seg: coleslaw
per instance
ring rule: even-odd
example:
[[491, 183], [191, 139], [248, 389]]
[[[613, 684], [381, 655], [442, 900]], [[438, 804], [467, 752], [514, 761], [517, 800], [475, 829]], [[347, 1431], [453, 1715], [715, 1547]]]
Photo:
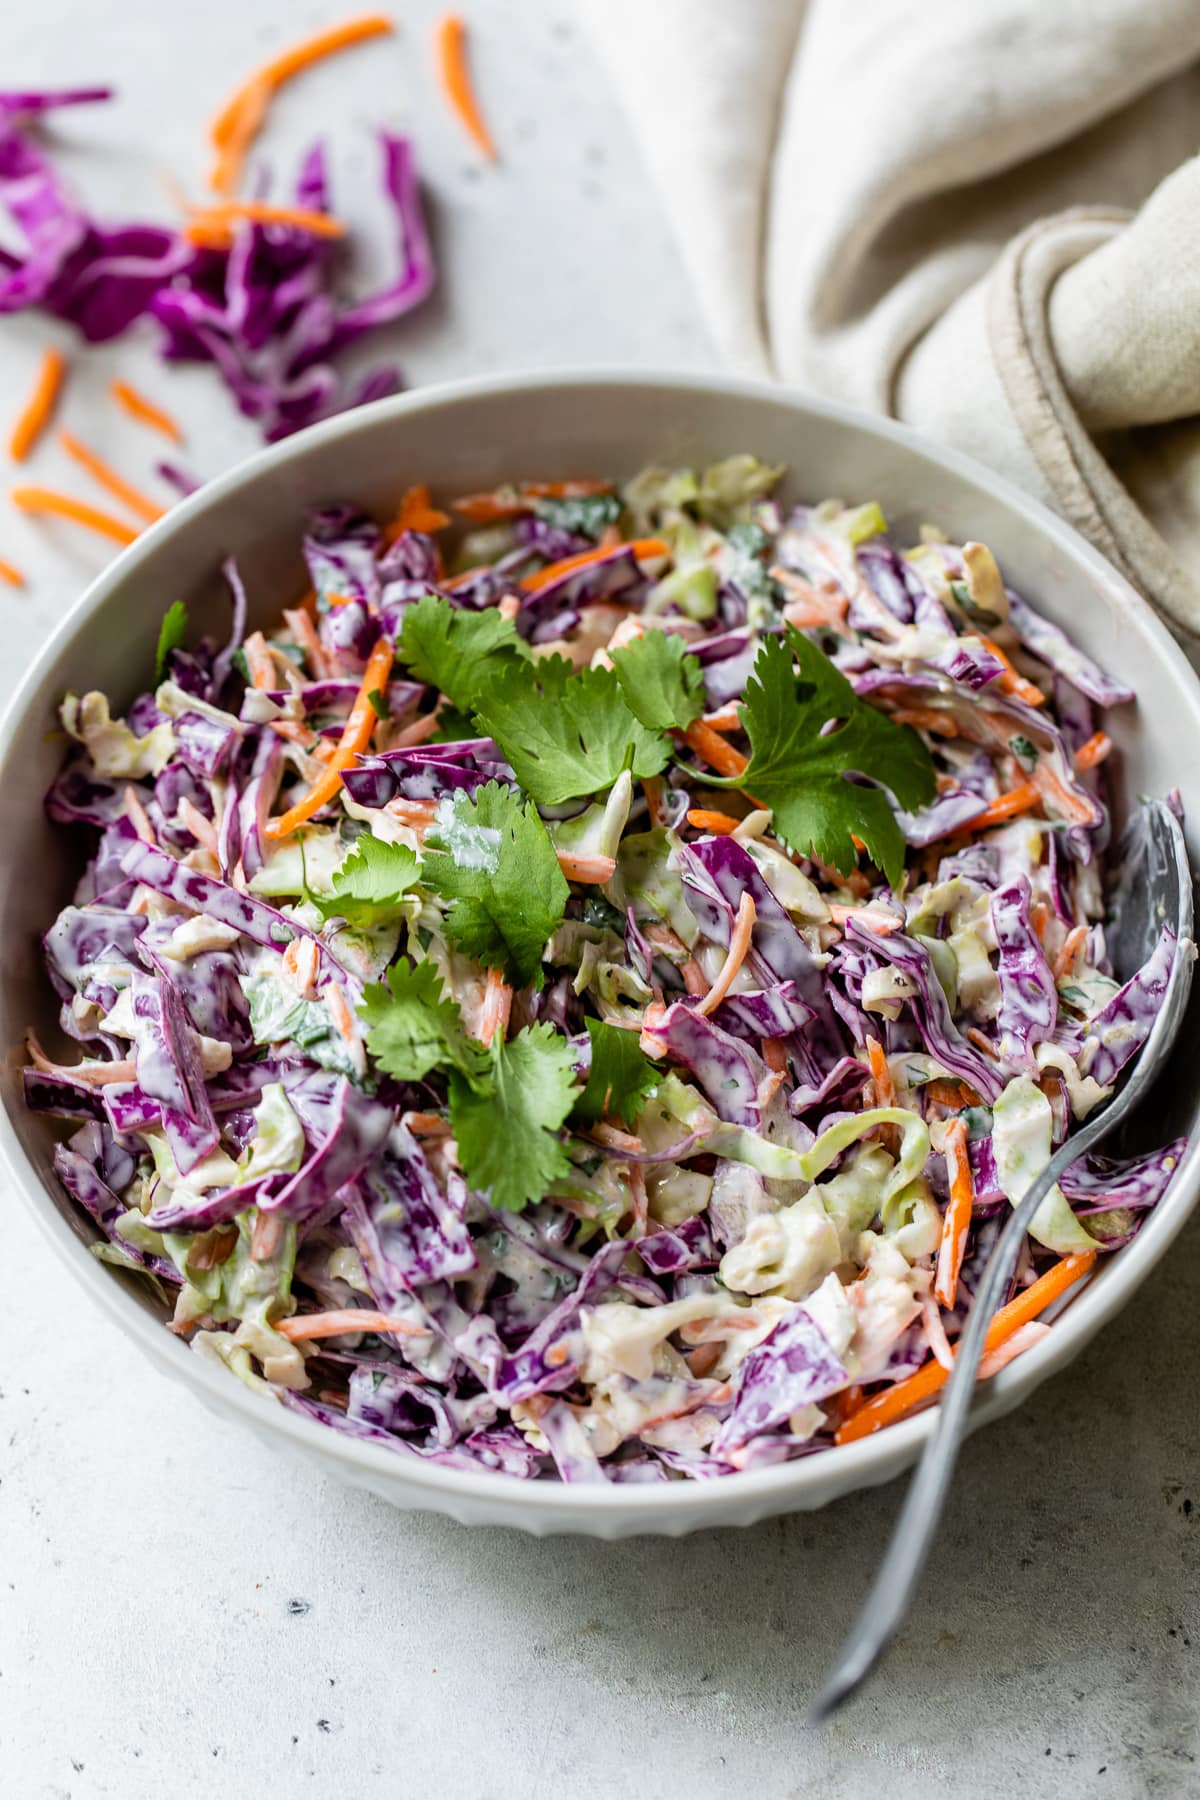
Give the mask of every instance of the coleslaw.
[[[929, 529], [901, 550], [876, 504], [782, 506], [779, 470], [740, 454], [704, 470], [648, 468], [633, 479], [517, 483], [441, 505], [417, 487], [388, 524], [341, 505], [308, 521], [306, 595], [250, 597], [227, 564], [234, 625], [225, 643], [197, 636], [179, 602], [163, 616], [153, 684], [119, 717], [101, 692], [65, 696], [60, 717], [70, 748], [46, 805], [88, 844], [78, 891], [43, 939], [66, 1047], [52, 1056], [31, 1036], [27, 1104], [71, 1124], [54, 1156], [63, 1187], [98, 1227], [97, 1256], [155, 1285], [175, 1333], [269, 1399], [408, 1458], [532, 1479], [633, 1482], [709, 1479], [818, 1452], [881, 1428], [937, 1395], [1001, 1221], [1045, 1159], [1116, 1084], [1156, 1017], [1175, 946], [1167, 929], [1144, 970], [1118, 984], [1104, 950], [1107, 737], [1097, 715], [1134, 699], [1006, 584], [992, 552]], [[1125, 1160], [1085, 1156], [1044, 1202], [990, 1339], [982, 1379], [1054, 1328], [1041, 1315], [1133, 1233], [1166, 1191], [1183, 1147]]]

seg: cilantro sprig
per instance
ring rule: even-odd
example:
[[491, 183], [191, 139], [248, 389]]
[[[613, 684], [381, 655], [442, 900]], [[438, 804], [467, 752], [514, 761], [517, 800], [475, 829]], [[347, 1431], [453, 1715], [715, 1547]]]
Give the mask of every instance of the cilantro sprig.
[[548, 939], [562, 921], [570, 891], [537, 808], [506, 786], [493, 782], [482, 786], [473, 797], [461, 794], [441, 809], [435, 826], [427, 835], [421, 878], [427, 888], [450, 903], [444, 922], [447, 939], [483, 966], [502, 968], [514, 986], [543, 985], [542, 954]]
[[457, 1067], [468, 1077], [479, 1072], [485, 1053], [465, 1036], [458, 1004], [444, 992], [440, 974], [433, 962], [412, 963], [401, 959], [388, 970], [385, 982], [367, 986], [358, 1013], [368, 1027], [367, 1046], [381, 1070], [399, 1080], [420, 1080], [435, 1068], [448, 1064]]
[[474, 1075], [452, 1070], [449, 1091], [450, 1117], [462, 1169], [470, 1188], [486, 1195], [494, 1208], [516, 1211], [543, 1198], [572, 1168], [566, 1150], [558, 1134], [579, 1094], [573, 1047], [546, 1022], [522, 1030], [507, 1043], [495, 1042], [485, 1054], [487, 1061]]
[[576, 1100], [571, 1115], [572, 1123], [590, 1125], [605, 1117], [615, 1119], [630, 1127], [634, 1125], [648, 1097], [660, 1080], [659, 1070], [640, 1051], [636, 1032], [590, 1018], [586, 1022], [591, 1045], [591, 1062], [586, 1085]]
[[168, 609], [162, 620], [156, 649], [155, 664], [155, 683], [162, 683], [171, 654], [183, 645], [188, 629], [189, 617], [186, 605], [180, 600], [176, 600]]
[[457, 609], [433, 595], [426, 595], [414, 606], [407, 607], [397, 648], [398, 658], [409, 665], [415, 678], [435, 687], [464, 714], [471, 710], [483, 689], [510, 663], [528, 663], [530, 652], [510, 621], [493, 608], [475, 612]]
[[370, 926], [395, 911], [404, 895], [418, 879], [420, 860], [411, 848], [365, 835], [358, 839], [353, 850], [332, 877], [332, 896], [312, 895], [312, 900], [325, 920], [343, 916], [353, 926]]
[[627, 766], [639, 779], [659, 773], [670, 759], [670, 743], [659, 733], [645, 726], [628, 705], [619, 680], [609, 670], [589, 669], [576, 673], [569, 662], [557, 655], [529, 664], [511, 664], [497, 671], [475, 709], [481, 728], [496, 741], [523, 787], [539, 804], [552, 805], [609, 788]]
[[628, 644], [611, 652], [611, 660], [626, 703], [640, 723], [652, 730], [686, 729], [704, 710], [704, 689], [701, 665], [696, 657], [687, 652], [683, 641], [675, 632], [650, 630]]
[[[796, 854], [811, 854], [845, 874], [855, 868], [857, 836], [894, 887], [901, 883], [906, 843], [885, 788], [910, 811], [930, 801], [936, 792], [935, 772], [929, 753], [915, 731], [897, 724], [856, 695], [848, 680], [816, 646], [792, 627], [782, 636], [763, 639], [741, 708], [741, 718], [753, 749], [749, 765], [734, 783], [773, 811], [776, 833]], [[846, 780], [851, 772], [882, 785], [872, 788]]]

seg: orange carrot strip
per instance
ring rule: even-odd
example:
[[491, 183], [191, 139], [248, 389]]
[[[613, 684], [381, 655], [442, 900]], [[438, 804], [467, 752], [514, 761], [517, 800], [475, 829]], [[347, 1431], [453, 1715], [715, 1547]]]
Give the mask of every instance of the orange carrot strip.
[[65, 359], [57, 349], [49, 348], [44, 353], [32, 393], [13, 425], [9, 441], [9, 454], [16, 463], [24, 461], [48, 423], [58, 397], [66, 371]]
[[960, 1079], [938, 1078], [924, 1085], [923, 1092], [925, 1097], [932, 1102], [953, 1109], [982, 1105], [981, 1098], [976, 1091]]
[[713, 713], [702, 715], [702, 722], [711, 730], [721, 733], [737, 732], [742, 726], [739, 704], [730, 704]]
[[700, 809], [689, 809], [686, 815], [687, 822], [694, 828], [714, 835], [727, 836], [732, 835], [743, 821], [719, 811]]
[[970, 828], [972, 832], [1001, 824], [1013, 817], [1030, 810], [1040, 803], [1041, 793], [1036, 784], [1030, 780], [1002, 794], [988, 805], [983, 812], [970, 821]]
[[342, 784], [342, 773], [367, 746], [378, 719], [368, 696], [375, 690], [385, 691], [394, 659], [394, 648], [389, 640], [381, 638], [372, 651], [359, 689], [336, 750], [328, 766], [304, 798], [282, 815], [269, 821], [265, 827], [266, 835], [274, 840], [286, 837], [335, 797]]
[[1065, 939], [1053, 966], [1053, 972], [1056, 983], [1072, 972], [1077, 958], [1087, 941], [1088, 935], [1088, 926], [1079, 925], [1072, 928]]
[[16, 567], [0, 559], [0, 580], [13, 588], [22, 588], [25, 584], [25, 577]]
[[612, 879], [616, 865], [614, 858], [598, 854], [574, 853], [560, 850], [556, 853], [562, 873], [568, 880], [588, 884], [604, 885]]
[[[1014, 1335], [1020, 1328], [1035, 1318], [1092, 1269], [1097, 1253], [1093, 1251], [1063, 1258], [1023, 1292], [996, 1313], [988, 1329], [984, 1347], [989, 1353]], [[933, 1360], [911, 1376], [868, 1401], [840, 1427], [834, 1439], [838, 1445], [858, 1440], [904, 1417], [924, 1402], [934, 1396], [948, 1380], [948, 1372]]]
[[787, 1070], [787, 1051], [783, 1038], [763, 1038], [761, 1042], [761, 1049], [764, 1062], [773, 1073], [784, 1074]]
[[[608, 550], [597, 547], [553, 563], [523, 579], [519, 585], [525, 592], [536, 593], [553, 582], [610, 554]], [[618, 547], [632, 551], [637, 559], [646, 559], [670, 555], [670, 547], [662, 540], [651, 538], [627, 541]]]
[[1036, 685], [1021, 675], [1003, 649], [991, 638], [984, 636], [980, 640], [988, 651], [1002, 664], [1004, 672], [997, 681], [997, 686], [1001, 691], [1010, 693], [1032, 707], [1045, 705], [1045, 695]]
[[937, 1259], [934, 1293], [939, 1304], [946, 1309], [953, 1309], [974, 1203], [974, 1189], [967, 1146], [966, 1126], [960, 1117], [949, 1122], [945, 1129], [945, 1156], [950, 1183], [950, 1198], [944, 1218], [942, 1236]]
[[63, 450], [116, 498], [145, 521], [151, 523], [164, 516], [165, 509], [129, 483], [97, 454], [67, 430], [59, 433], [59, 443]]
[[1112, 749], [1112, 740], [1103, 731], [1098, 731], [1075, 752], [1074, 760], [1076, 771], [1084, 772], [1096, 766], [1107, 758]]
[[497, 1036], [503, 1041], [509, 1022], [514, 991], [504, 980], [502, 970], [490, 967], [486, 973], [485, 993], [480, 1015], [478, 1038], [486, 1046], [490, 1046]]
[[529, 511], [537, 499], [587, 498], [611, 492], [612, 483], [606, 481], [582, 479], [539, 483], [524, 483], [514, 490], [500, 489], [461, 496], [451, 502], [452, 509], [473, 523], [482, 524], [497, 523]]
[[933, 734], [949, 738], [959, 735], [959, 725], [950, 715], [934, 707], [915, 706], [894, 709], [890, 715], [896, 723], [928, 731]]
[[885, 908], [868, 905], [846, 905], [833, 902], [829, 909], [833, 923], [843, 926], [851, 919], [856, 920], [862, 927], [882, 936], [889, 935], [900, 929], [904, 922]]
[[896, 1102], [895, 1087], [885, 1051], [878, 1039], [870, 1038], [867, 1043], [868, 1058], [875, 1090], [876, 1104], [881, 1107], [893, 1107]]
[[406, 1336], [426, 1335], [425, 1330], [414, 1322], [370, 1309], [347, 1308], [289, 1318], [277, 1322], [273, 1328], [290, 1341], [298, 1342], [313, 1338], [368, 1332], [388, 1332]]
[[741, 775], [749, 765], [749, 759], [735, 748], [727, 743], [724, 738], [698, 719], [681, 734], [685, 742], [714, 769], [720, 774], [735, 778]]
[[681, 966], [681, 971], [687, 991], [692, 997], [702, 997], [708, 993], [710, 985], [698, 961], [690, 953]]
[[119, 519], [57, 490], [32, 486], [11, 489], [10, 499], [18, 509], [29, 513], [55, 515], [81, 525], [122, 545], [132, 544], [140, 532]]
[[110, 384], [110, 394], [130, 417], [160, 432], [176, 444], [183, 443], [183, 431], [170, 415], [146, 399], [126, 381], [114, 379]]
[[393, 521], [386, 527], [384, 535], [387, 542], [392, 542], [406, 531], [414, 531], [430, 534], [440, 531], [451, 523], [449, 515], [432, 505], [427, 484], [420, 484], [407, 490], [402, 497], [398, 511]]
[[245, 154], [261, 126], [271, 99], [281, 86], [308, 67], [345, 48], [375, 36], [390, 34], [394, 29], [392, 20], [379, 14], [361, 16], [341, 23], [302, 41], [265, 64], [237, 89], [212, 122], [209, 135], [211, 144], [218, 154], [212, 185], [220, 192], [232, 192]]
[[666, 823], [666, 815], [664, 807], [664, 784], [660, 777], [654, 776], [645, 778], [641, 784], [646, 798], [648, 815], [651, 825], [655, 827]]
[[745, 891], [741, 897], [732, 932], [726, 959], [712, 986], [696, 1009], [697, 1014], [709, 1015], [727, 995], [743, 963], [751, 945], [753, 928], [757, 917], [755, 901], [749, 891]]
[[345, 237], [347, 228], [343, 222], [325, 213], [305, 208], [276, 206], [261, 202], [230, 202], [219, 206], [192, 209], [191, 218], [181, 234], [192, 245], [217, 249], [227, 248], [232, 241], [234, 225], [242, 221], [265, 225], [281, 225], [301, 230], [321, 239]]
[[436, 29], [436, 41], [439, 63], [439, 78], [445, 95], [467, 133], [483, 157], [489, 161], [496, 161], [496, 150], [478, 105], [472, 86], [466, 58], [466, 34], [462, 18], [456, 14], [447, 14], [439, 22]]

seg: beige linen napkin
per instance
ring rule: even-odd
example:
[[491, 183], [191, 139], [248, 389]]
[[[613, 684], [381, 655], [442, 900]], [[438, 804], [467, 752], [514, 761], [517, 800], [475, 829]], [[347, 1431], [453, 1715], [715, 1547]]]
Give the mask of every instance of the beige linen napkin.
[[1181, 631], [1200, 632], [1200, 156], [1200, 6], [1193, 0], [794, 0], [583, 0], [589, 26], [641, 140], [718, 346], [732, 365], [896, 415], [937, 438], [968, 450], [1048, 501], [1098, 545]]

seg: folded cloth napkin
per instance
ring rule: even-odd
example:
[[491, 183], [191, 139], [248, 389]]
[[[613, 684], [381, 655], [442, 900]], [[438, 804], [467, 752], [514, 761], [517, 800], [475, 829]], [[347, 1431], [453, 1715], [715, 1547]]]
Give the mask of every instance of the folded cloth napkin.
[[890, 413], [977, 456], [1045, 499], [1102, 549], [1181, 633], [1200, 633], [1200, 156], [1200, 7], [1187, 0], [764, 0], [587, 0], [584, 16], [642, 143], [718, 346], [732, 365]]

